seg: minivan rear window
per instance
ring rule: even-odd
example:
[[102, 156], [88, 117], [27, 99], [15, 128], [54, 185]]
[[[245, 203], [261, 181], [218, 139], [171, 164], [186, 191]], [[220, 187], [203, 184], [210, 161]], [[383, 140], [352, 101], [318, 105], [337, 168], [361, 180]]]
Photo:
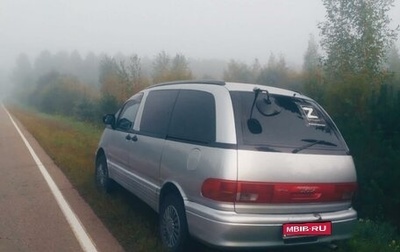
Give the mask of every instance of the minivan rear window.
[[348, 149], [344, 141], [339, 132], [327, 114], [323, 111], [319, 105], [312, 101], [292, 96], [286, 96], [273, 94], [269, 94], [267, 90], [258, 90], [253, 92], [235, 91], [231, 91], [231, 95], [234, 109], [238, 143], [241, 147], [255, 149], [262, 151], [269, 151], [299, 153], [317, 153], [348, 154]]

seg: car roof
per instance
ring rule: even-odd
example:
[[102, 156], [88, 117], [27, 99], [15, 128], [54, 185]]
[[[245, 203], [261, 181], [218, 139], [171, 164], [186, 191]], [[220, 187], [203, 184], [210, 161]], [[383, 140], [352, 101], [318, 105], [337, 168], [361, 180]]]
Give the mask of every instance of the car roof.
[[230, 91], [250, 91], [248, 92], [254, 91], [255, 88], [258, 88], [262, 90], [267, 90], [269, 93], [290, 96], [302, 96], [301, 93], [285, 89], [274, 87], [264, 85], [248, 83], [227, 82], [226, 83], [225, 87]]
[[191, 84], [196, 84], [213, 85], [222, 86], [229, 91], [245, 91], [252, 92], [256, 88], [263, 90], [267, 90], [269, 93], [274, 94], [289, 96], [294, 96], [304, 98], [309, 98], [298, 92], [280, 88], [263, 85], [259, 84], [247, 83], [232, 82], [228, 82], [217, 80], [183, 80], [185, 81], [180, 81], [166, 82], [153, 85], [148, 88], [167, 86], [178, 86], [184, 84], [184, 85]]

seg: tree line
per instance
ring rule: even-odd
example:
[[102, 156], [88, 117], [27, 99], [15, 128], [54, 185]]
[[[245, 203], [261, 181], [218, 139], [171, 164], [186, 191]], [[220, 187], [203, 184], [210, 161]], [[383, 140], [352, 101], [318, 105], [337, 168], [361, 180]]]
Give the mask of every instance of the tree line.
[[36, 107], [43, 112], [73, 116], [86, 121], [99, 121], [101, 114], [115, 112], [124, 101], [136, 92], [154, 83], [176, 80], [193, 79], [194, 77], [190, 68], [188, 59], [182, 54], [177, 54], [173, 57], [162, 51], [152, 60], [140, 58], [137, 54], [128, 55], [118, 54], [112, 57], [106, 54], [96, 55], [90, 52], [83, 60], [77, 50], [71, 53], [61, 52], [53, 55], [48, 51], [43, 51], [36, 57], [32, 64], [27, 54], [21, 54], [16, 60], [16, 64], [13, 70], [11, 78], [13, 83], [13, 96], [22, 102]]
[[[229, 61], [221, 69], [221, 77], [227, 81], [247, 82], [292, 89], [305, 93], [323, 105], [331, 115], [346, 139], [356, 163], [359, 185], [359, 193], [355, 200], [356, 209], [361, 217], [388, 221], [400, 228], [400, 187], [398, 181], [400, 181], [400, 60], [399, 51], [395, 44], [398, 37], [399, 28], [391, 29], [388, 14], [393, 4], [393, 0], [377, 0], [373, 1], [355, 0], [344, 1], [338, 0], [322, 0], [326, 10], [326, 20], [318, 24], [321, 34], [321, 41], [317, 42], [311, 34], [301, 70], [292, 69], [287, 65], [284, 56], [271, 53], [267, 62], [263, 65], [256, 58], [251, 65], [234, 59]], [[101, 114], [115, 112], [124, 100], [136, 92], [152, 84], [166, 81], [209, 78], [216, 74], [195, 75], [191, 66], [197, 64], [181, 54], [171, 56], [163, 51], [156, 55], [152, 60], [141, 58], [136, 54], [127, 56], [121, 54], [113, 56], [89, 54], [82, 60], [78, 52], [52, 54], [44, 50], [31, 64], [28, 57], [23, 54], [18, 57], [13, 74], [14, 95], [26, 103], [48, 113], [73, 116], [79, 119], [93, 122], [100, 120]]]

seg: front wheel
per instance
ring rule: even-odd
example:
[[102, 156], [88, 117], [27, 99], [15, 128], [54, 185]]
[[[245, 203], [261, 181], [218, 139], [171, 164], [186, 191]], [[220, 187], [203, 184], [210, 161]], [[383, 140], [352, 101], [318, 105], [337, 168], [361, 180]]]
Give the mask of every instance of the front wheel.
[[108, 168], [106, 159], [104, 156], [100, 156], [97, 161], [96, 163], [95, 176], [95, 180], [97, 188], [101, 191], [107, 193], [111, 192], [112, 188], [112, 184], [113, 182], [109, 177], [108, 172]]
[[159, 222], [160, 228], [161, 239], [164, 246], [168, 251], [184, 251], [185, 246], [188, 235], [187, 221], [183, 203], [181, 198], [176, 195], [171, 194], [166, 196], [161, 205], [159, 216], [160, 220]]

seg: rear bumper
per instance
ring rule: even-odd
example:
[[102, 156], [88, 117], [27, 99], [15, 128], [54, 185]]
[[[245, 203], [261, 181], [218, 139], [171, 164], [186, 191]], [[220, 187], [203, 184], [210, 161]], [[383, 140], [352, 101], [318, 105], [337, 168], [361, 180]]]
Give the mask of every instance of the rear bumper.
[[[357, 214], [355, 210], [351, 208], [341, 211], [316, 214], [249, 214], [238, 214], [234, 212], [221, 211], [213, 209], [191, 202], [185, 202], [188, 225], [190, 234], [208, 244], [223, 247], [269, 247], [293, 245], [330, 242], [336, 240], [347, 239], [351, 237], [353, 229], [357, 221]], [[282, 234], [282, 225], [285, 223], [296, 223], [332, 221], [332, 235], [329, 236], [283, 239]]]

